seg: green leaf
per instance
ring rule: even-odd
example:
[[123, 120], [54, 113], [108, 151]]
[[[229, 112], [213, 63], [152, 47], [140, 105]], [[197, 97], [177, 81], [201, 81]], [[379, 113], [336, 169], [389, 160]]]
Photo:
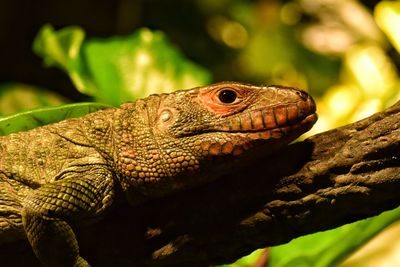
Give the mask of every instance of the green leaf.
[[269, 267], [324, 267], [333, 266], [343, 260], [353, 252], [364, 244], [382, 230], [400, 218], [400, 208], [385, 212], [378, 216], [367, 219], [350, 224], [331, 230], [301, 237], [294, 240], [287, 244], [270, 248], [270, 257]]
[[42, 57], [46, 66], [52, 66], [60, 68], [66, 72], [67, 72], [77, 89], [83, 93], [92, 96], [97, 93], [97, 87], [94, 83], [85, 65], [84, 59], [81, 52], [81, 48], [85, 37], [85, 33], [79, 26], [72, 26], [64, 28], [56, 32], [51, 25], [45, 25], [40, 30], [33, 43], [33, 51], [38, 55]]
[[57, 66], [66, 71], [77, 88], [81, 92], [95, 97], [98, 101], [115, 105], [147, 96], [148, 94], [168, 92], [177, 89], [189, 88], [209, 83], [211, 79], [210, 73], [203, 68], [187, 60], [180, 51], [171, 45], [163, 33], [158, 31], [154, 32], [147, 29], [141, 29], [130, 35], [122, 37], [114, 37], [103, 39], [95, 39], [83, 41], [84, 35], [83, 30], [77, 27], [70, 27], [57, 31], [47, 25], [42, 28], [34, 42], [34, 52], [43, 57], [47, 65]]
[[0, 135], [6, 135], [12, 133], [29, 130], [34, 128], [52, 123], [58, 122], [65, 119], [69, 118], [73, 118], [80, 117], [98, 110], [110, 107], [111, 106], [103, 104], [95, 103], [79, 103], [77, 104], [71, 104], [58, 107], [52, 107], [42, 108], [30, 111], [23, 112], [5, 117], [0, 117]]
[[265, 251], [267, 250], [265, 249], [259, 249], [254, 251], [249, 255], [245, 256], [235, 262], [231, 264], [222, 265], [218, 265], [218, 267], [246, 267], [255, 266], [254, 262], [255, 263], [261, 256], [262, 258], [263, 253], [269, 253]]
[[37, 36], [34, 41], [33, 45], [33, 49], [38, 55], [42, 56], [46, 65], [51, 66], [57, 66], [68, 70], [69, 64], [73, 61], [77, 60], [79, 56], [80, 48], [85, 37], [85, 33], [81, 28], [74, 26], [67, 27], [61, 30], [56, 33], [51, 25], [44, 25], [40, 30]]

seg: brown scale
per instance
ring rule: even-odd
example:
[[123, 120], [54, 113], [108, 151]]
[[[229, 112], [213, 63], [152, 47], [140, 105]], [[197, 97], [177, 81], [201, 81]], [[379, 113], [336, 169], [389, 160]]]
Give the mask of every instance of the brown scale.
[[262, 110], [264, 122], [264, 124], [267, 129], [271, 129], [276, 127], [277, 125], [274, 114], [273, 113], [272, 109]]
[[276, 122], [278, 126], [284, 126], [288, 123], [287, 122], [286, 106], [282, 106], [278, 107], [275, 107], [273, 110], [275, 116]]
[[265, 127], [264, 121], [262, 115], [262, 113], [259, 109], [258, 111], [254, 111], [252, 114], [252, 120], [253, 128], [256, 129], [264, 129]]
[[298, 109], [297, 105], [291, 105], [287, 107], [287, 117], [288, 121], [293, 121], [297, 120], [298, 116]]

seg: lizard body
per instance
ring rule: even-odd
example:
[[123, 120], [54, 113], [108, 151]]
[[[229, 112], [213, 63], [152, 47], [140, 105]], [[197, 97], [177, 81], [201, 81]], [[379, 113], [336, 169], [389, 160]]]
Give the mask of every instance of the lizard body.
[[167, 94], [155, 95], [130, 103], [126, 103], [117, 108], [108, 109], [89, 114], [81, 118], [69, 119], [27, 131], [0, 137], [0, 244], [26, 238], [30, 243], [37, 257], [45, 266], [89, 266], [80, 255], [73, 228], [100, 220], [112, 207], [122, 200], [134, 205], [151, 198], [159, 197], [213, 180], [223, 173], [259, 156], [270, 153], [287, 144], [312, 127], [316, 120], [315, 103], [305, 92], [293, 88], [276, 86], [256, 86], [227, 82]]

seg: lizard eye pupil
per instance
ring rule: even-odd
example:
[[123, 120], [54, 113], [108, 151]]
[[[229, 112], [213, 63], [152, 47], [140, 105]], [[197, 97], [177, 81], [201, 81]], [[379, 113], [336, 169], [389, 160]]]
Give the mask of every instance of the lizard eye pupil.
[[228, 89], [223, 89], [225, 90], [221, 90], [218, 96], [219, 100], [223, 103], [228, 104], [235, 102], [235, 101], [237, 98], [237, 94], [234, 90]]

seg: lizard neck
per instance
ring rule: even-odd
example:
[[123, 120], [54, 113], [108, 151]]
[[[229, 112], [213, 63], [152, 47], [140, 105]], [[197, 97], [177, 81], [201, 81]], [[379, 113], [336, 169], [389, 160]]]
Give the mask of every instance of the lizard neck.
[[114, 121], [116, 116], [118, 116], [118, 108], [111, 108], [92, 113], [86, 116], [83, 122], [82, 127], [91, 146], [95, 148], [104, 159], [108, 162], [112, 163], [114, 149], [113, 144], [115, 130], [114, 129]]
[[[160, 153], [160, 148], [154, 136], [154, 120], [156, 120], [160, 96], [151, 96], [143, 100], [139, 100], [133, 103], [128, 103], [124, 104], [116, 111], [113, 122], [112, 150], [112, 154], [114, 170], [118, 175], [122, 189], [126, 192], [128, 197], [134, 196], [136, 198], [142, 196], [148, 195], [147, 190], [152, 190], [152, 184], [159, 184], [162, 178], [166, 176], [163, 160]], [[138, 202], [135, 199], [131, 202]], [[131, 193], [132, 190], [137, 193]]]

